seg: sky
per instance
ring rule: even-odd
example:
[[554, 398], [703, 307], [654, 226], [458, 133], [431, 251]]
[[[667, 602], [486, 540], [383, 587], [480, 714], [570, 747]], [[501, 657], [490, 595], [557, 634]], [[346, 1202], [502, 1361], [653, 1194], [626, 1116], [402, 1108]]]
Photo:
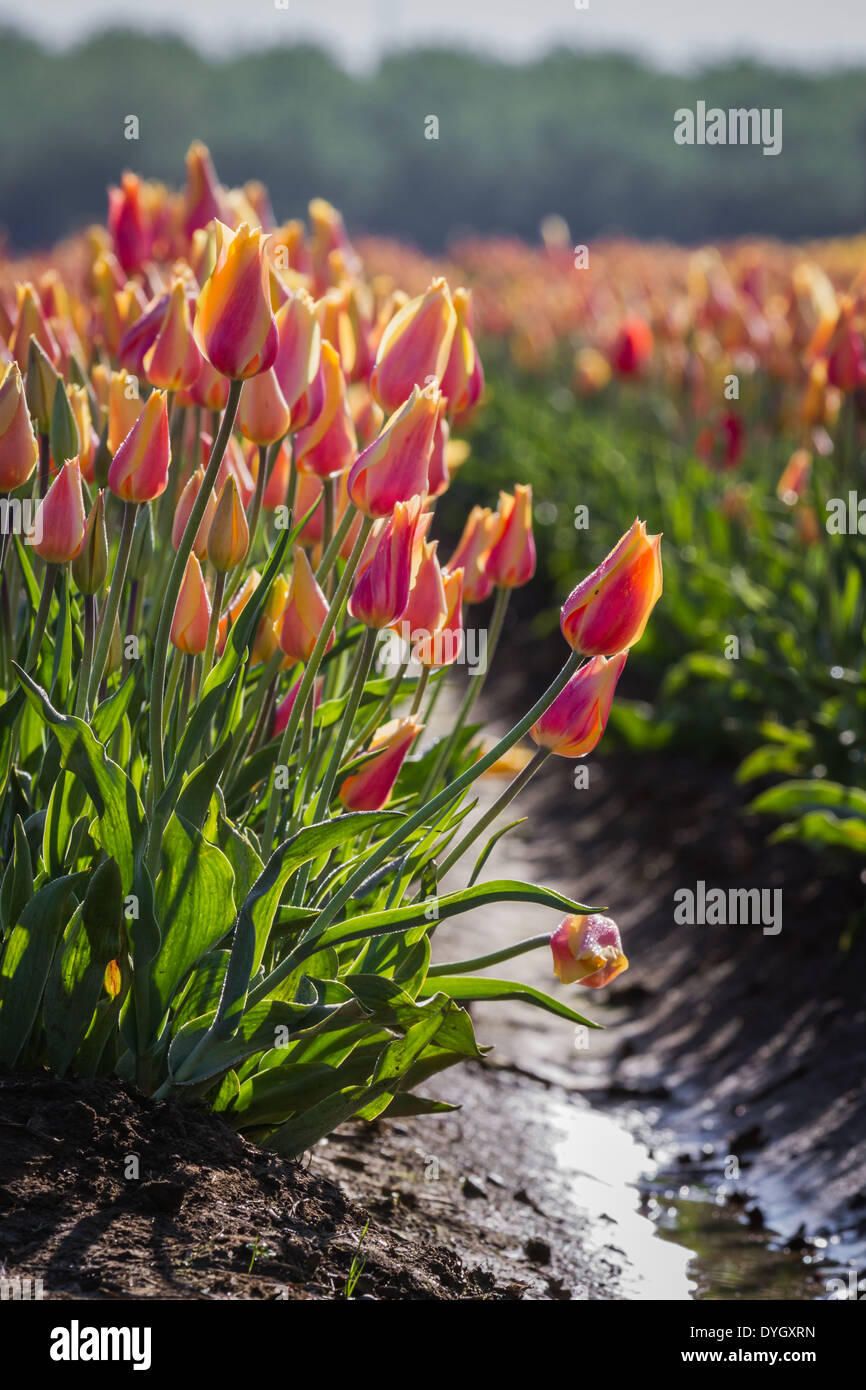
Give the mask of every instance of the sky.
[[866, 61], [866, 3], [862, 0], [481, 0], [136, 0], [136, 4], [118, 5], [117, 0], [37, 0], [0, 0], [0, 20], [32, 34], [51, 46], [65, 46], [107, 26], [178, 32], [203, 51], [217, 54], [308, 40], [318, 41], [352, 70], [370, 70], [383, 53], [427, 42], [455, 43], [493, 56], [521, 62], [560, 44], [586, 50], [616, 48], [664, 66], [685, 69], [719, 58], [748, 55], [780, 64], [813, 69]]

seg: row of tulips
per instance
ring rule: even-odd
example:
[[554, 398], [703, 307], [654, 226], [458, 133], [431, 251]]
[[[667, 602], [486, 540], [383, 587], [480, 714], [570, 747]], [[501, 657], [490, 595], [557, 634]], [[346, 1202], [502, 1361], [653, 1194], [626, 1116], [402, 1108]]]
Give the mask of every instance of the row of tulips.
[[[414, 299], [368, 277], [335, 209], [314, 202], [309, 225], [276, 226], [263, 188], [223, 189], [203, 146], [192, 147], [185, 192], [175, 194], [127, 175], [110, 194], [108, 223], [63, 252], [63, 276], [48, 264], [9, 293], [0, 282], [0, 487], [4, 494], [0, 740], [0, 1061], [11, 1066], [120, 1074], [153, 1094], [203, 1096], [240, 1128], [292, 1156], [347, 1118], [446, 1109], [413, 1088], [456, 1060], [480, 1055], [465, 1003], [478, 998], [520, 999], [587, 1024], [564, 1000], [478, 971], [501, 960], [549, 945], [558, 978], [598, 988], [627, 966], [613, 921], [534, 883], [480, 879], [491, 836], [459, 888], [459, 865], [548, 756], [583, 757], [601, 740], [623, 666], [662, 591], [660, 543], [638, 520], [561, 609], [568, 655], [558, 677], [505, 736], [488, 748], [470, 718], [485, 678], [476, 674], [431, 716], [457, 661], [471, 607], [490, 601], [488, 663], [507, 619], [509, 596], [535, 572], [531, 488], [502, 492], [497, 508], [473, 507], [454, 555], [443, 565], [431, 533], [437, 505], [467, 450], [451, 433], [479, 407], [484, 381], [467, 294], [437, 277]], [[437, 924], [482, 904], [512, 899], [567, 912], [554, 933], [503, 943], [473, 962], [432, 962]], [[410, 634], [396, 675], [378, 671], [375, 657], [383, 633]], [[485, 811], [469, 798], [477, 779], [509, 768], [517, 774]]]

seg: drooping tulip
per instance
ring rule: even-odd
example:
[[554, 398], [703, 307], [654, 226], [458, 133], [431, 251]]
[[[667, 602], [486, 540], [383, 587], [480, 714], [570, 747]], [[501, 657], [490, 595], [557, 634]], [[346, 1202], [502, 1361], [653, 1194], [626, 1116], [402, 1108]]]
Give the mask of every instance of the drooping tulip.
[[[299, 547], [294, 552], [292, 579], [288, 602], [284, 610], [279, 642], [281, 649], [295, 661], [308, 661], [321, 631], [328, 613], [329, 604], [315, 578], [305, 551]], [[333, 645], [334, 636], [333, 631], [329, 637], [326, 651]]]
[[78, 554], [85, 539], [86, 524], [80, 472], [77, 461], [69, 461], [61, 467], [36, 511], [32, 549], [49, 564], [64, 564]]
[[342, 783], [338, 795], [342, 805], [352, 811], [377, 811], [387, 804], [405, 758], [424, 726], [412, 717], [389, 721], [377, 731], [366, 751], [374, 755]]
[[270, 270], [264, 254], [263, 235], [260, 229], [254, 231], [244, 222], [234, 233], [218, 219], [215, 224], [217, 256], [213, 271], [199, 294], [194, 329], [196, 344], [214, 368], [230, 379], [245, 379], [270, 368], [276, 358], [278, 339], [270, 298]]
[[416, 497], [407, 502], [397, 502], [392, 516], [376, 541], [372, 555], [356, 582], [349, 604], [350, 614], [369, 627], [383, 629], [403, 617], [408, 603], [411, 581], [414, 534], [421, 508], [421, 499]]
[[563, 635], [572, 648], [588, 657], [623, 651], [636, 643], [642, 635], [651, 612], [662, 593], [661, 535], [647, 536], [646, 523], [637, 520], [600, 565], [576, 587], [562, 607], [560, 624]]
[[211, 614], [211, 605], [198, 559], [192, 552], [188, 558], [181, 587], [171, 625], [170, 640], [179, 651], [189, 655], [198, 655], [205, 651]]
[[591, 988], [603, 987], [628, 968], [628, 961], [623, 952], [619, 929], [612, 919], [601, 914], [578, 914], [565, 917], [551, 937], [550, 943], [553, 957], [553, 967], [556, 977], [565, 984], [578, 983]]
[[603, 736], [612, 704], [615, 689], [627, 658], [627, 652], [623, 651], [608, 659], [602, 656], [596, 657], [577, 671], [529, 731], [536, 744], [560, 756], [572, 758], [581, 757], [593, 751]]
[[28, 410], [21, 374], [17, 362], [13, 364], [0, 385], [0, 491], [10, 492], [24, 484], [34, 472], [38, 458], [38, 446]]
[[108, 486], [114, 494], [127, 502], [139, 503], [152, 501], [163, 493], [167, 485], [171, 454], [166, 392], [154, 392], [148, 399], [141, 414], [117, 450], [108, 471]]
[[532, 490], [530, 486], [517, 485], [513, 495], [500, 493], [499, 506], [496, 516], [496, 531], [485, 562], [485, 575], [494, 586], [506, 588], [520, 587], [528, 582], [535, 572], [536, 556], [532, 527]]
[[234, 475], [229, 476], [221, 488], [207, 536], [207, 556], [217, 572], [226, 573], [242, 562], [246, 556], [249, 546], [249, 528]]
[[371, 381], [372, 393], [386, 412], [394, 412], [406, 401], [414, 387], [423, 387], [432, 379], [441, 380], [447, 366], [457, 324], [457, 320], [450, 292], [445, 279], [438, 278], [433, 280], [425, 293], [404, 305], [387, 324], [380, 340]]
[[441, 394], [435, 382], [420, 390], [416, 386], [400, 409], [390, 418], [376, 440], [362, 452], [350, 470], [348, 482], [349, 493], [356, 506], [368, 517], [390, 516], [396, 504], [417, 495], [426, 496], [428, 490], [429, 464], [437, 420], [441, 409]]

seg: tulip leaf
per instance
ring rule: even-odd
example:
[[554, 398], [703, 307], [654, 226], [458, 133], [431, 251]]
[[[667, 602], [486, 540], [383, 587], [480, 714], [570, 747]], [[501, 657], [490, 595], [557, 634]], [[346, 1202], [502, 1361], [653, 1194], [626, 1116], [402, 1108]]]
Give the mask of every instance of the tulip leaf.
[[75, 910], [74, 896], [87, 881], [87, 874], [74, 874], [54, 879], [40, 888], [24, 907], [15, 925], [5, 940], [0, 958], [0, 1062], [10, 1067], [14, 1066], [27, 1042], [37, 1018], [57, 945], [71, 914]]
[[435, 983], [438, 989], [456, 1000], [479, 1001], [512, 999], [532, 1005], [574, 1023], [593, 1028], [601, 1027], [570, 1008], [559, 1000], [522, 983], [479, 976], [435, 976]]
[[44, 1014], [47, 1053], [51, 1065], [61, 1074], [68, 1068], [87, 1035], [97, 1006], [105, 991], [105, 973], [108, 963], [119, 958], [123, 948], [122, 888], [119, 868], [110, 857], [97, 867], [90, 879], [85, 896], [65, 930], [61, 949], [56, 954], [46, 990]]

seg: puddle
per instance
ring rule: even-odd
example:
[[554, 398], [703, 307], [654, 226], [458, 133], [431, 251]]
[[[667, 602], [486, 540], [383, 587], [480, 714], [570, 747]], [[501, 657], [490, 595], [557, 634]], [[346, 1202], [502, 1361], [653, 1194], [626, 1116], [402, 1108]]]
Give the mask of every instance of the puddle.
[[[551, 1129], [558, 1136], [551, 1147], [559, 1181], [567, 1187], [570, 1199], [590, 1216], [591, 1255], [617, 1253], [624, 1257], [621, 1277], [622, 1297], [629, 1300], [778, 1300], [857, 1299], [858, 1291], [856, 1265], [843, 1264], [840, 1258], [845, 1247], [842, 1235], [789, 1247], [781, 1235], [761, 1225], [761, 1217], [745, 1190], [727, 1181], [710, 1156], [701, 1164], [676, 1164], [676, 1153], [657, 1146], [651, 1150], [633, 1131], [642, 1132], [648, 1116], [602, 1111], [550, 1094], [547, 1099]], [[865, 1280], [858, 1293], [866, 1298]]]

